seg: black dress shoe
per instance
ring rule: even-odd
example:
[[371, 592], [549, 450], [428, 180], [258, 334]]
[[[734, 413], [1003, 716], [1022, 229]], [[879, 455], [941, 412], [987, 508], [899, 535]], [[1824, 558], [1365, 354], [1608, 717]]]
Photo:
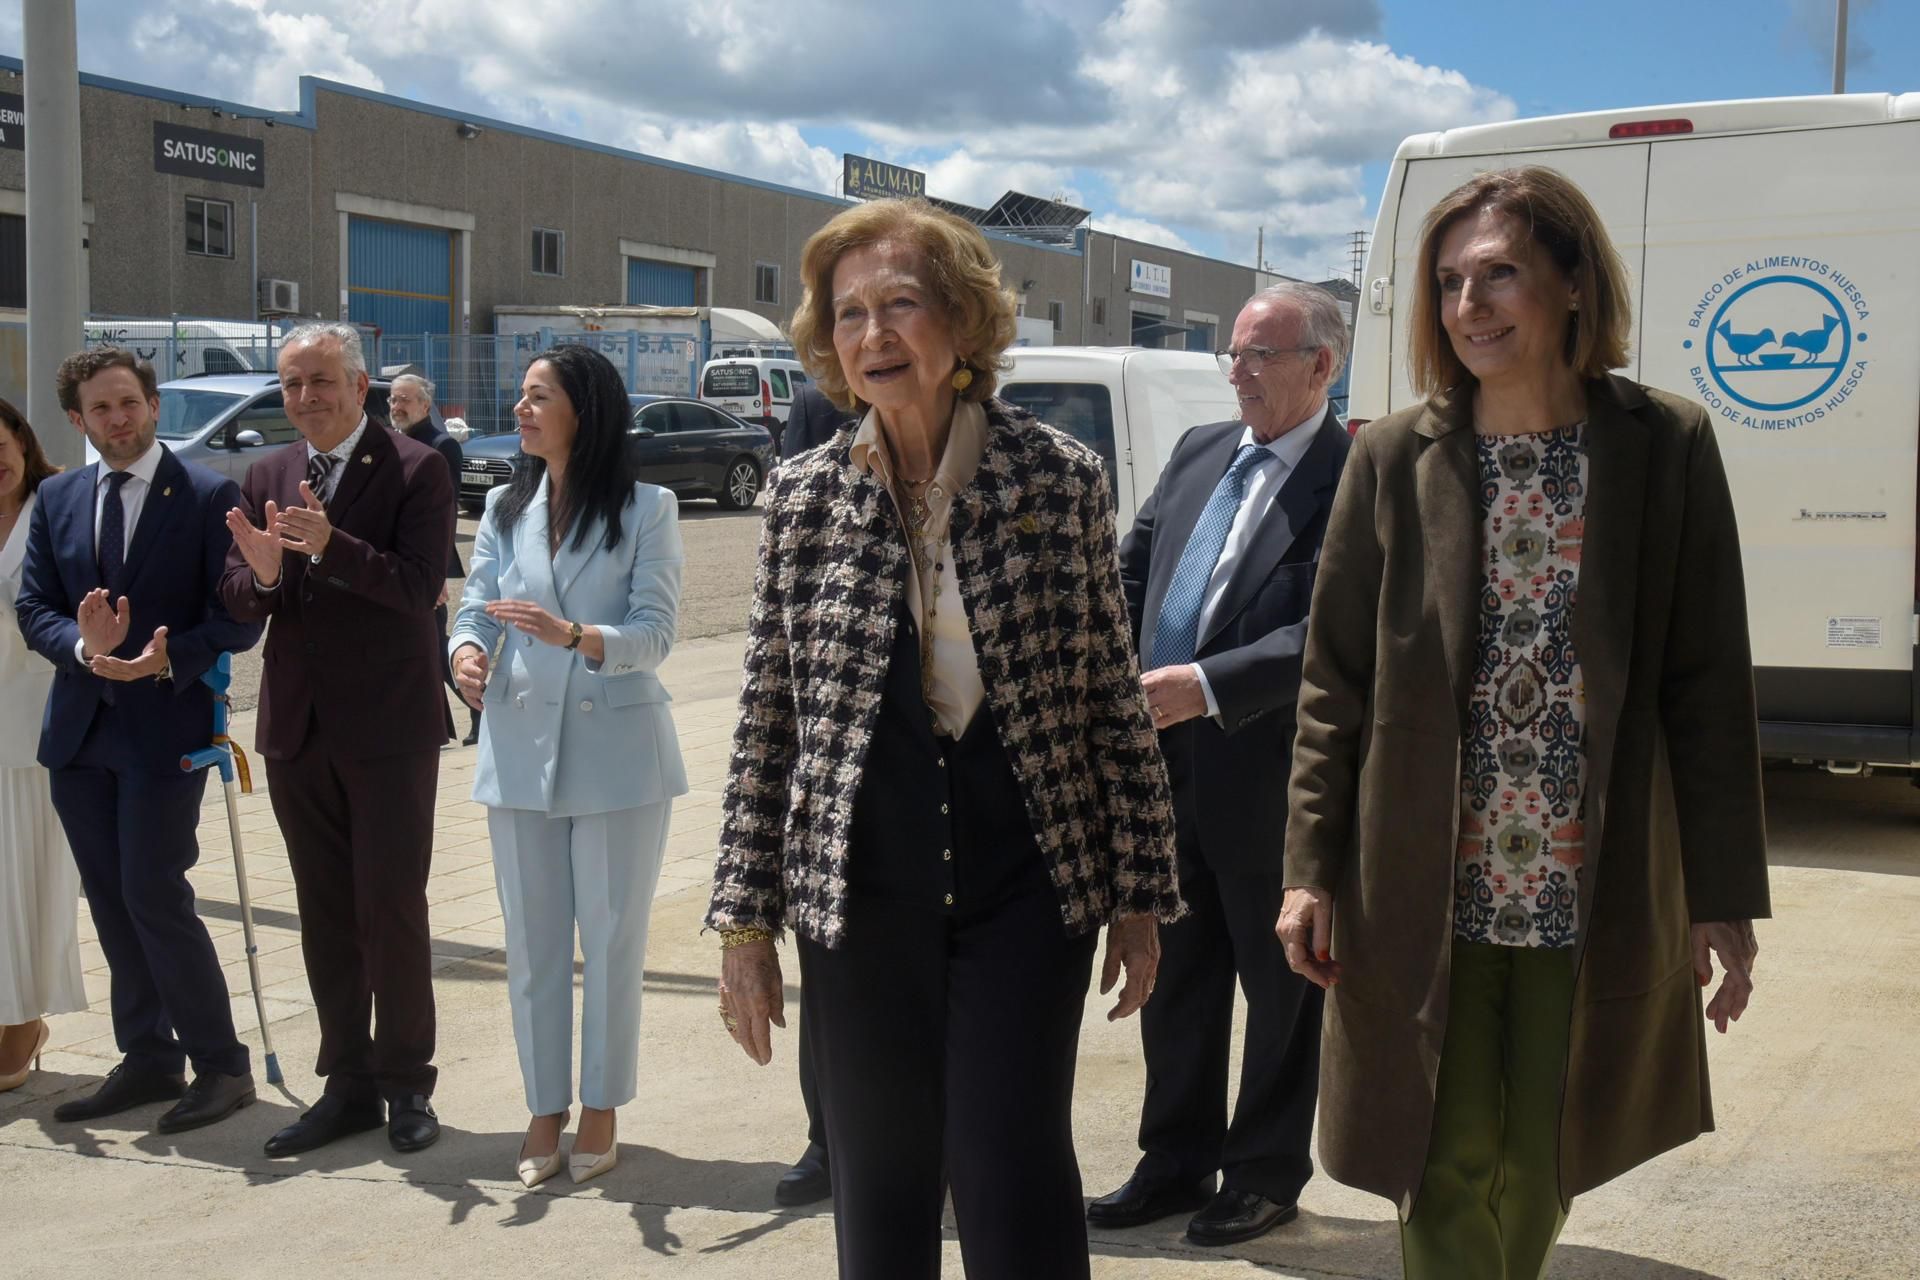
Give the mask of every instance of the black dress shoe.
[[147, 1103], [180, 1099], [186, 1089], [183, 1075], [158, 1073], [123, 1063], [113, 1068], [92, 1095], [58, 1104], [53, 1116], [59, 1122], [77, 1122], [113, 1115]]
[[1226, 1245], [1254, 1239], [1298, 1216], [1297, 1202], [1279, 1204], [1256, 1193], [1223, 1189], [1188, 1223], [1187, 1238], [1193, 1243], [1203, 1245]]
[[200, 1072], [186, 1088], [182, 1099], [159, 1117], [155, 1127], [163, 1135], [195, 1129], [218, 1122], [256, 1100], [255, 1082], [249, 1071], [233, 1075], [216, 1072]]
[[427, 1096], [423, 1094], [416, 1094], [394, 1099], [389, 1103], [388, 1137], [393, 1150], [404, 1153], [417, 1152], [430, 1146], [440, 1137], [440, 1124]]
[[314, 1150], [347, 1136], [380, 1127], [386, 1121], [379, 1101], [354, 1102], [335, 1094], [323, 1094], [319, 1101], [296, 1121], [274, 1134], [265, 1144], [265, 1154], [273, 1157], [290, 1156]]
[[1089, 1224], [1107, 1227], [1130, 1227], [1143, 1225], [1174, 1214], [1193, 1211], [1207, 1204], [1214, 1193], [1215, 1179], [1211, 1174], [1197, 1181], [1155, 1176], [1138, 1170], [1120, 1189], [1090, 1202], [1087, 1212]]
[[825, 1146], [810, 1143], [802, 1157], [779, 1179], [775, 1189], [776, 1203], [791, 1207], [814, 1203], [830, 1197], [832, 1192], [827, 1153]]

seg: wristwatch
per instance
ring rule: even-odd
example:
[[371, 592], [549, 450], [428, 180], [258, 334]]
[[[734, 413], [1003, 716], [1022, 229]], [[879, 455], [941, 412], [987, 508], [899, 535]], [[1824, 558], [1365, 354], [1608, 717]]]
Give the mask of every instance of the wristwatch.
[[565, 647], [568, 650], [577, 650], [583, 638], [583, 627], [579, 622], [575, 621], [569, 624], [570, 628], [569, 640]]

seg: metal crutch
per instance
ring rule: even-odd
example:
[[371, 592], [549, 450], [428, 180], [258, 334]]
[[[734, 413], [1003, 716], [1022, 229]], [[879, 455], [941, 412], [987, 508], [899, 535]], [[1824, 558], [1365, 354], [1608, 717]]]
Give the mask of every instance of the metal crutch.
[[244, 791], [251, 792], [251, 780], [245, 757], [229, 735], [229, 689], [232, 679], [232, 655], [223, 652], [201, 678], [213, 691], [215, 700], [212, 745], [182, 757], [179, 765], [185, 773], [212, 766], [218, 770], [221, 778], [232, 847], [247, 962], [265, 1059], [265, 1074], [268, 1084], [280, 1085], [284, 1078], [273, 1048], [264, 1002], [237, 807], [236, 774]]

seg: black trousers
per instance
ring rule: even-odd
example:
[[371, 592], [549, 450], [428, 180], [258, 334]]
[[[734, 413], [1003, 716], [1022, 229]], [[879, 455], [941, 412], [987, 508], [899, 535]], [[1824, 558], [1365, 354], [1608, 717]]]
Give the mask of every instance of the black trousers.
[[1035, 862], [1034, 888], [971, 915], [950, 915], [856, 892], [850, 897], [846, 942], [837, 951], [800, 939], [803, 1019], [825, 1112], [841, 1280], [917, 1280], [939, 1276], [944, 1183], [950, 1182], [966, 1273], [984, 1280], [1073, 1280], [1089, 1276], [1088, 1245], [1070, 1118], [1078, 1036], [1093, 960], [1096, 936], [1066, 937], [1055, 896]]
[[[1160, 931], [1162, 954], [1153, 997], [1142, 1011], [1141, 1030], [1147, 1068], [1147, 1086], [1140, 1127], [1141, 1170], [1157, 1175], [1197, 1180], [1220, 1170], [1225, 1188], [1259, 1194], [1279, 1203], [1292, 1203], [1312, 1174], [1310, 1140], [1317, 1097], [1322, 991], [1290, 970], [1274, 930], [1282, 899], [1283, 875], [1216, 871], [1201, 857], [1194, 841], [1183, 839], [1178, 864], [1181, 892], [1192, 913]], [[1246, 996], [1248, 1011], [1238, 1096], [1229, 1122], [1227, 1092], [1236, 977]]]
[[271, 803], [287, 844], [301, 918], [302, 949], [321, 1033], [316, 1072], [326, 1080], [325, 1091], [359, 1100], [432, 1093], [438, 1075], [431, 1063], [437, 1039], [427, 895], [439, 755], [438, 749], [360, 760], [332, 750], [313, 732], [296, 757], [266, 762]]
[[133, 767], [116, 707], [102, 706], [70, 765], [50, 772], [52, 800], [66, 832], [110, 973], [111, 1009], [117, 1045], [129, 1066], [174, 1075], [190, 1060], [196, 1072], [242, 1073], [248, 1069], [248, 1051], [237, 1039], [224, 975], [209, 933], [196, 913], [195, 896], [186, 874], [199, 859], [196, 831], [207, 772], [145, 772]]

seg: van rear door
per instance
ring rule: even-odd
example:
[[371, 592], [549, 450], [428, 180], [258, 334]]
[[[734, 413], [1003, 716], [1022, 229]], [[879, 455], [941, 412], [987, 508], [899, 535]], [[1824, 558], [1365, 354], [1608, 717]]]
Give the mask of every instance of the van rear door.
[[1920, 466], [1920, 272], [1920, 121], [1665, 140], [1653, 144], [1646, 198], [1646, 283], [1640, 308], [1642, 381], [1702, 401], [1713, 419], [1739, 518], [1763, 740], [1769, 754], [1894, 763], [1920, 762], [1915, 742], [1916, 476]]

